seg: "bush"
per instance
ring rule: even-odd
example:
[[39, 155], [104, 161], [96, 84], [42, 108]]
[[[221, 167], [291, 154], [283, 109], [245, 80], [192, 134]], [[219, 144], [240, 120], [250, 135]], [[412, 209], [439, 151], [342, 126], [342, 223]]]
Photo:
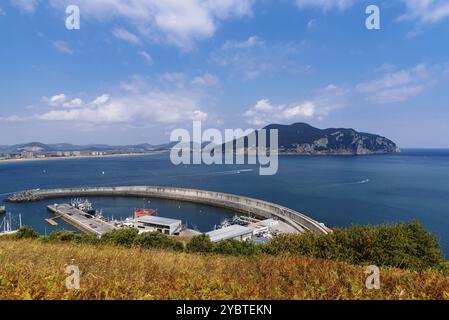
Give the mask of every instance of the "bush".
[[78, 234], [72, 231], [59, 230], [51, 233], [48, 238], [49, 238], [50, 241], [60, 241], [67, 242], [78, 241], [81, 239], [81, 235]]
[[33, 228], [26, 226], [22, 226], [14, 235], [14, 237], [17, 239], [34, 239], [39, 237], [39, 234], [32, 229]]
[[214, 245], [210, 239], [209, 235], [203, 234], [201, 235], [193, 237], [189, 242], [188, 242], [186, 247], [188, 252], [206, 253], [210, 253], [213, 252]]
[[101, 238], [101, 243], [103, 243], [115, 245], [120, 246], [131, 247], [134, 243], [137, 236], [139, 232], [137, 229], [131, 228], [126, 228], [124, 229], [117, 229], [107, 233], [103, 234]]
[[260, 251], [258, 246], [248, 242], [235, 240], [224, 240], [215, 244], [213, 248], [213, 252], [219, 254], [238, 256], [249, 256], [256, 255]]
[[300, 235], [283, 235], [274, 239], [268, 244], [263, 247], [264, 252], [271, 254], [280, 254], [310, 256], [318, 258], [338, 260], [356, 264], [373, 264], [379, 266], [386, 266], [420, 270], [438, 267], [444, 260], [439, 244], [435, 237], [428, 233], [421, 224], [414, 222], [391, 225], [371, 226], [355, 226], [345, 229], [336, 229], [333, 233], [326, 235], [319, 235], [311, 233], [307, 233]]
[[101, 244], [101, 241], [99, 237], [98, 239], [98, 236], [93, 234], [89, 234], [87, 235], [83, 235], [78, 239], [77, 240], [78, 243], [85, 244], [97, 245]]
[[148, 232], [138, 235], [135, 240], [134, 244], [142, 248], [147, 248], [166, 249], [178, 251], [183, 251], [184, 247], [182, 243], [167, 236], [158, 232]]

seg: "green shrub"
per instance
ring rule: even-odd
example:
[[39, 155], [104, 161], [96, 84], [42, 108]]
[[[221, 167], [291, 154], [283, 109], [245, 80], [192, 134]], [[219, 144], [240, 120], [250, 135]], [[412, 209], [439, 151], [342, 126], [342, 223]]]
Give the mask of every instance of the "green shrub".
[[14, 237], [17, 239], [34, 239], [39, 237], [39, 234], [32, 229], [33, 228], [26, 226], [22, 226], [14, 235]]
[[50, 241], [56, 241], [71, 242], [78, 241], [81, 239], [81, 235], [80, 235], [73, 231], [59, 230], [51, 233], [48, 238], [49, 238]]
[[441, 264], [444, 260], [440, 247], [436, 238], [426, 231], [421, 224], [413, 222], [390, 225], [372, 226], [355, 226], [344, 229], [336, 229], [333, 233], [326, 235], [319, 235], [311, 233], [307, 233], [300, 235], [283, 235], [274, 239], [268, 244], [263, 247], [264, 252], [271, 254], [282, 254], [307, 256], [344, 261], [355, 264], [373, 264], [379, 266], [385, 266], [421, 270], [429, 268], [434, 268]]
[[101, 243], [103, 243], [121, 246], [130, 247], [133, 245], [138, 234], [138, 230], [133, 228], [126, 228], [124, 229], [116, 229], [110, 232], [103, 234], [101, 238]]
[[85, 244], [97, 245], [101, 244], [101, 240], [100, 239], [97, 235], [91, 234], [85, 234], [87, 235], [83, 235], [78, 239], [77, 240], [78, 243]]
[[260, 251], [258, 246], [248, 242], [235, 240], [224, 240], [217, 243], [213, 245], [213, 252], [219, 254], [238, 256], [249, 256], [256, 255]]
[[136, 236], [134, 244], [142, 248], [148, 248], [166, 249], [178, 251], [183, 251], [184, 247], [182, 243], [167, 236], [158, 232], [146, 232]]
[[188, 252], [206, 253], [210, 253], [213, 252], [214, 245], [211, 240], [209, 236], [205, 234], [203, 234], [194, 237], [188, 242], [186, 247]]

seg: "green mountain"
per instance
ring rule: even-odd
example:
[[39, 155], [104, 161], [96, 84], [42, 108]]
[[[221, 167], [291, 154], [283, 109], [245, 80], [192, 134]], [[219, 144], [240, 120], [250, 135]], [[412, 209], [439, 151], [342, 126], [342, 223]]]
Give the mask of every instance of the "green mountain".
[[[277, 129], [279, 138], [278, 144], [280, 153], [311, 155], [369, 155], [374, 154], [397, 153], [401, 151], [393, 141], [379, 135], [367, 133], [359, 132], [353, 129], [341, 128], [318, 129], [305, 123], [296, 123], [291, 125], [272, 124], [265, 127], [264, 130]], [[244, 136], [245, 148], [244, 152], [248, 152], [248, 139]], [[250, 150], [259, 144], [249, 146]], [[233, 142], [235, 152], [236, 144], [236, 139]], [[256, 131], [256, 137], [259, 136], [260, 131]], [[270, 146], [269, 140], [266, 146]], [[267, 139], [270, 134], [267, 133]]]

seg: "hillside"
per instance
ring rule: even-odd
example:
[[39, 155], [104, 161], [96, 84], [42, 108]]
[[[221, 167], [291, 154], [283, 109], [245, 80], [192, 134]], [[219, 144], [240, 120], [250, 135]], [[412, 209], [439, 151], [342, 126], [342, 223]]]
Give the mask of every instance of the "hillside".
[[[381, 290], [366, 290], [365, 285], [365, 268], [344, 263], [310, 258], [281, 256], [260, 256], [247, 258], [213, 255], [204, 255], [163, 251], [68, 243], [45, 243], [34, 240], [14, 240], [0, 239], [0, 299], [449, 299], [449, 278], [438, 272], [418, 272], [389, 268], [381, 269]], [[65, 286], [65, 266], [72, 263], [79, 266], [81, 273], [81, 291], [66, 291]]]
[[[396, 144], [392, 141], [384, 137], [374, 134], [359, 132], [353, 129], [338, 128], [320, 129], [311, 126], [305, 123], [297, 123], [290, 125], [271, 124], [265, 127], [266, 130], [277, 129], [279, 136], [279, 153], [314, 155], [368, 155], [375, 154], [396, 153], [400, 151]], [[234, 149], [237, 142], [234, 140]], [[260, 132], [256, 132], [257, 137]], [[247, 144], [244, 149], [248, 149]]]
[[24, 151], [38, 153], [64, 152], [67, 151], [88, 151], [111, 152], [133, 153], [134, 152], [145, 152], [159, 150], [163, 150], [171, 147], [171, 144], [153, 145], [145, 143], [134, 145], [121, 145], [117, 146], [102, 144], [80, 145], [75, 145], [66, 143], [54, 144], [46, 144], [38, 142], [31, 142], [31, 143], [11, 145], [11, 146], [4, 145], [0, 146], [0, 154], [19, 154]]

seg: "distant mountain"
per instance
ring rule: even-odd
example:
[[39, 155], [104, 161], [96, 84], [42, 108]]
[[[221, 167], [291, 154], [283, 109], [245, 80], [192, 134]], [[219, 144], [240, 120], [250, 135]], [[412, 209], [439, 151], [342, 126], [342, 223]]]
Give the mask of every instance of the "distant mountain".
[[[353, 129], [339, 128], [319, 129], [311, 126], [305, 123], [297, 123], [290, 125], [271, 124], [264, 128], [265, 130], [277, 129], [279, 134], [279, 153], [313, 155], [366, 155], [392, 153], [397, 153], [401, 151], [394, 142], [384, 137], [374, 134], [359, 132]], [[245, 153], [249, 149], [245, 144]], [[233, 143], [235, 151], [236, 141], [231, 142]], [[258, 136], [258, 130], [255, 135]], [[247, 142], [247, 139], [243, 138]]]
[[[332, 128], [322, 130], [311, 126], [305, 123], [297, 123], [290, 125], [272, 124], [264, 128], [268, 130], [273, 129], [277, 129], [279, 134], [279, 153], [315, 155], [368, 155], [373, 154], [396, 153], [400, 151], [396, 144], [387, 138], [373, 134], [358, 132], [353, 129], [338, 129]], [[184, 145], [174, 142], [158, 145], [152, 145], [147, 143], [132, 145], [113, 146], [102, 144], [83, 145], [83, 146], [65, 143], [55, 144], [45, 144], [38, 142], [8, 146], [0, 146], [0, 154], [19, 154], [24, 151], [33, 152], [37, 154], [42, 153], [48, 153], [74, 151], [91, 151], [115, 153], [142, 153], [161, 150], [167, 150], [175, 146], [173, 145], [193, 148], [194, 144], [190, 143]], [[233, 143], [235, 152], [242, 152], [242, 150], [235, 150], [236, 146], [236, 140], [227, 144]], [[248, 152], [248, 147], [246, 144], [243, 152]], [[256, 130], [256, 137], [260, 133]], [[250, 150], [258, 145], [254, 146], [250, 146]], [[203, 147], [208, 143], [203, 143]], [[241, 138], [246, 141], [249, 139]]]

